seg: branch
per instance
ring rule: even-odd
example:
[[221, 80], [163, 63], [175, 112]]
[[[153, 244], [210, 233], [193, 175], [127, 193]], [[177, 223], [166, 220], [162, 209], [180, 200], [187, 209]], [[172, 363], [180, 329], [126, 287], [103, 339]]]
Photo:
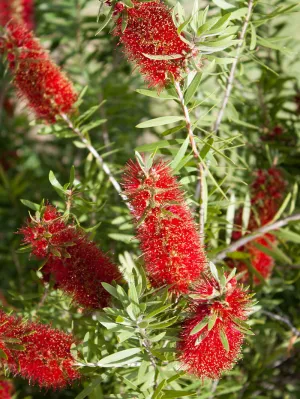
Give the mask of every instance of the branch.
[[237, 66], [242, 50], [247, 29], [249, 24], [252, 11], [253, 7], [253, 0], [249, 0], [248, 5], [248, 10], [242, 29], [240, 36], [240, 40], [236, 48], [236, 55], [232, 65], [228, 79], [225, 93], [223, 101], [220, 109], [215, 123], [213, 127], [213, 132], [218, 132], [221, 123], [230, 97], [233, 86], [234, 79]]
[[122, 190], [120, 185], [115, 178], [112, 173], [108, 165], [104, 162], [102, 157], [101, 156], [94, 147], [85, 137], [83, 133], [77, 128], [76, 128], [72, 122], [66, 114], [61, 114], [61, 116], [71, 130], [79, 137], [82, 142], [94, 157], [104, 172], [105, 172], [113, 186], [125, 202], [129, 209], [129, 205], [127, 201], [127, 197], [123, 194], [122, 195]]
[[215, 259], [212, 260], [213, 263], [217, 261], [223, 260], [227, 255], [227, 253], [236, 251], [236, 250], [250, 242], [255, 239], [269, 232], [270, 231], [278, 229], [286, 225], [290, 222], [295, 221], [299, 221], [300, 219], [300, 214], [295, 214], [297, 215], [294, 215], [278, 221], [272, 224], [269, 224], [262, 227], [256, 230], [255, 232], [240, 239], [231, 244], [229, 247], [222, 251], [217, 255]]
[[199, 171], [200, 195], [199, 194], [200, 200], [199, 223], [199, 231], [200, 241], [203, 246], [204, 244], [204, 217], [205, 213], [204, 208], [204, 174], [203, 167], [200, 155], [197, 147], [190, 117], [189, 111], [185, 103], [184, 96], [178, 81], [175, 81], [175, 88], [178, 95], [178, 98], [182, 107], [185, 119], [187, 129], [191, 146], [193, 151], [194, 157], [197, 159]]
[[292, 332], [295, 336], [300, 337], [300, 330], [297, 329], [291, 322], [287, 317], [284, 317], [277, 314], [272, 313], [268, 311], [262, 310], [262, 313], [269, 317], [273, 319], [281, 322], [285, 324], [290, 328]]

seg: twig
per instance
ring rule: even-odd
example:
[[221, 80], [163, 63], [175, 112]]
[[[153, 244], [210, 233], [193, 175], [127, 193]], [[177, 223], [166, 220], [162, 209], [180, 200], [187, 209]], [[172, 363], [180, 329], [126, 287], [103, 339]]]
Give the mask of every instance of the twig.
[[249, 0], [248, 5], [248, 11], [240, 35], [240, 40], [236, 48], [236, 55], [233, 62], [228, 79], [225, 93], [223, 101], [220, 109], [215, 123], [213, 127], [213, 132], [218, 132], [221, 123], [224, 115], [225, 110], [227, 106], [231, 93], [235, 76], [235, 73], [244, 42], [245, 37], [247, 29], [249, 24], [252, 11], [253, 7], [253, 0]]
[[219, 261], [224, 259], [227, 255], [229, 252], [233, 252], [255, 239], [261, 236], [270, 231], [278, 229], [286, 225], [290, 222], [295, 221], [299, 221], [300, 219], [300, 214], [295, 214], [297, 215], [294, 215], [278, 221], [274, 223], [265, 225], [254, 232], [236, 241], [224, 250], [219, 253], [212, 261], [213, 262]]
[[130, 208], [128, 202], [127, 203], [127, 198], [123, 193], [122, 195], [122, 190], [120, 185], [115, 178], [112, 173], [108, 165], [104, 162], [102, 157], [101, 156], [94, 147], [85, 137], [83, 133], [77, 128], [74, 125], [67, 115], [62, 113], [61, 116], [71, 130], [79, 137], [82, 142], [94, 157], [97, 161], [99, 165], [106, 174], [108, 177], [113, 186], [120, 195], [125, 202], [128, 208]]
[[269, 317], [273, 319], [281, 322], [287, 325], [295, 336], [300, 337], [300, 330], [297, 329], [291, 322], [287, 317], [276, 314], [268, 311], [262, 310], [262, 313]]
[[205, 213], [204, 208], [204, 174], [203, 167], [200, 155], [197, 147], [190, 117], [189, 111], [185, 103], [184, 96], [180, 86], [179, 82], [175, 81], [175, 88], [178, 95], [178, 98], [182, 107], [185, 119], [187, 131], [189, 136], [190, 144], [192, 148], [194, 156], [197, 160], [199, 171], [199, 181], [200, 185], [199, 186], [200, 190], [199, 197], [200, 208], [199, 215], [199, 231], [200, 241], [203, 246], [204, 244], [204, 217]]

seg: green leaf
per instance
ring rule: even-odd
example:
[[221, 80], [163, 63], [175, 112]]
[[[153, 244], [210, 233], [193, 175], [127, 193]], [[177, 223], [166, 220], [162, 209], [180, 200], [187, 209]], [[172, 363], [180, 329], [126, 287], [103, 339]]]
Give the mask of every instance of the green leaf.
[[173, 96], [172, 95], [165, 92], [162, 92], [158, 93], [157, 91], [142, 89], [137, 89], [136, 92], [143, 95], [150, 97], [154, 97], [153, 98], [165, 100], [170, 99], [177, 99], [177, 97]]
[[145, 319], [149, 319], [152, 318], [160, 313], [161, 313], [168, 309], [172, 306], [172, 303], [165, 305], [158, 308], [152, 311], [148, 314], [146, 315]]
[[158, 385], [153, 394], [151, 398], [152, 399], [156, 399], [161, 395], [159, 395], [162, 390], [166, 384], [166, 379], [163, 379]]
[[208, 327], [208, 331], [212, 330], [212, 329], [214, 326], [216, 322], [218, 316], [217, 313], [213, 313], [209, 318]]
[[20, 199], [21, 203], [31, 209], [35, 211], [38, 211], [40, 209], [40, 205], [32, 202], [28, 200], [24, 199]]
[[226, 334], [223, 329], [220, 329], [219, 333], [220, 339], [224, 348], [228, 353], [229, 351], [229, 344]]
[[52, 171], [50, 171], [49, 174], [49, 179], [50, 183], [54, 188], [57, 193], [63, 198], [65, 197], [65, 191], [63, 187], [59, 182]]
[[235, 7], [226, 1], [224, 0], [212, 0], [214, 4], [215, 4], [222, 9], [226, 10], [235, 8]]
[[164, 116], [166, 117], [161, 117], [149, 120], [141, 123], [136, 126], [138, 128], [147, 128], [151, 127], [160, 126], [168, 124], [175, 123], [182, 120], [184, 120], [186, 119], [182, 116]]
[[114, 298], [115, 296], [115, 298], [120, 300], [120, 297], [116, 288], [109, 284], [105, 282], [102, 282], [101, 284], [106, 291], [110, 293]]
[[175, 316], [167, 320], [160, 322], [148, 325], [150, 330], [159, 329], [164, 329], [172, 325], [177, 322], [178, 318], [178, 316]]
[[100, 25], [100, 26], [97, 31], [95, 35], [96, 36], [105, 28], [112, 18], [113, 14], [114, 8], [115, 7], [111, 6], [108, 14], [105, 19]]
[[109, 365], [109, 364], [118, 362], [121, 360], [123, 360], [131, 357], [141, 352], [141, 348], [130, 348], [132, 349], [128, 349], [106, 356], [96, 363], [101, 367], [104, 365]]
[[244, 235], [247, 230], [249, 223], [251, 212], [251, 202], [250, 197], [248, 192], [245, 197], [243, 210], [242, 215], [242, 235]]
[[162, 392], [164, 393], [161, 399], [181, 398], [184, 397], [189, 396], [193, 396], [197, 395], [197, 393], [193, 391], [188, 391], [170, 390], [166, 390]]
[[209, 322], [209, 318], [207, 315], [203, 320], [194, 327], [190, 333], [190, 335], [194, 335], [201, 331], [208, 323]]
[[178, 152], [173, 160], [170, 165], [173, 170], [176, 169], [179, 164], [183, 158], [189, 145], [189, 142], [190, 140], [188, 135], [187, 137], [180, 148]]
[[197, 72], [191, 83], [188, 87], [185, 93], [184, 98], [186, 104], [188, 104], [193, 97], [197, 90], [201, 82], [202, 78], [202, 73], [198, 72]]
[[163, 55], [154, 55], [142, 53], [145, 57], [150, 59], [153, 60], [171, 60], [183, 58], [183, 55], [181, 54]]
[[101, 384], [103, 377], [101, 376], [91, 381], [91, 383], [78, 394], [75, 398], [76, 399], [83, 399], [90, 395], [99, 384]]
[[298, 234], [287, 229], [281, 229], [277, 231], [273, 231], [272, 234], [273, 234], [279, 238], [284, 240], [289, 241], [300, 244], [300, 234]]

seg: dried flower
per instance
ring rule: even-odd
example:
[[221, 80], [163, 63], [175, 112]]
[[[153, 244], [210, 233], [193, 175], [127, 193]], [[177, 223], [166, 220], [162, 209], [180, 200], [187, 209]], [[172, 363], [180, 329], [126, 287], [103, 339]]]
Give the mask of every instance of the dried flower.
[[184, 196], [179, 184], [168, 166], [163, 162], [156, 163], [146, 174], [137, 163], [128, 162], [123, 179], [123, 185], [130, 202], [137, 227], [137, 235], [141, 245], [149, 278], [154, 286], [172, 285], [172, 290], [178, 294], [187, 292], [190, 284], [197, 281], [205, 267], [206, 261], [204, 250], [201, 245], [195, 223], [190, 211], [184, 201]]
[[17, 317], [9, 316], [0, 310], [0, 349], [3, 355], [0, 361], [10, 372], [29, 380], [29, 382], [36, 383], [41, 387], [52, 388], [62, 388], [81, 377], [74, 365], [75, 361], [70, 351], [71, 345], [76, 342], [73, 336], [39, 323], [26, 322]]
[[66, 224], [61, 214], [52, 205], [47, 205], [40, 220], [30, 219], [26, 225], [18, 232], [24, 235], [24, 243], [31, 244], [33, 254], [40, 259], [47, 259], [42, 271], [45, 281], [54, 280], [55, 287], [60, 289], [72, 296], [77, 303], [87, 308], [101, 308], [107, 305], [110, 296], [100, 283], [105, 282], [109, 283], [120, 278], [120, 274], [117, 268], [109, 258], [92, 242], [88, 238], [77, 226], [71, 223]]
[[213, 279], [208, 280], [203, 280], [195, 293], [200, 298], [195, 300], [191, 305], [191, 316], [183, 322], [178, 349], [179, 358], [186, 370], [190, 373], [202, 378], [218, 379], [226, 371], [230, 370], [238, 359], [240, 358], [241, 348], [244, 338], [244, 334], [249, 332], [248, 328], [245, 322], [247, 318], [251, 302], [249, 294], [241, 287], [237, 286], [236, 280], [232, 279], [228, 281], [224, 290], [221, 290], [220, 284]]
[[12, 395], [13, 395], [14, 388], [11, 382], [7, 380], [0, 380], [0, 398], [3, 399], [12, 399]]
[[4, 26], [12, 20], [21, 24], [23, 24], [30, 30], [32, 30], [34, 26], [33, 18], [34, 10], [33, 0], [0, 0], [0, 26]]
[[72, 84], [62, 72], [59, 67], [54, 64], [45, 50], [33, 35], [24, 25], [12, 22], [7, 25], [4, 46], [6, 50], [9, 67], [13, 74], [13, 81], [21, 97], [27, 101], [28, 105], [35, 113], [37, 117], [44, 119], [52, 124], [61, 113], [70, 113], [74, 104], [77, 99], [77, 95], [74, 90]]
[[[144, 75], [150, 86], [155, 86], [164, 87], [171, 74], [177, 81], [185, 67], [186, 59], [191, 52], [190, 46], [182, 40], [172, 19], [171, 11], [168, 7], [158, 1], [143, 2], [133, 1], [134, 7], [130, 8], [126, 8], [126, 16], [124, 15], [123, 8], [117, 3], [115, 10], [116, 14], [120, 15], [117, 21], [117, 25], [114, 31], [114, 35], [120, 37], [120, 43], [125, 46], [125, 51], [131, 61], [134, 61]], [[165, 56], [167, 59], [152, 59], [159, 56]], [[125, 17], [127, 21], [125, 31], [123, 26]]]

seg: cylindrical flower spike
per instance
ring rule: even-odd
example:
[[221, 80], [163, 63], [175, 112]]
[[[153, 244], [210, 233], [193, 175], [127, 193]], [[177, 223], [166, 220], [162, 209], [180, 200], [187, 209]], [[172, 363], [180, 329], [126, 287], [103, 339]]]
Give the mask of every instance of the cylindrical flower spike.
[[4, 48], [6, 51], [9, 67], [13, 75], [13, 81], [21, 97], [25, 99], [30, 109], [33, 110], [37, 117], [45, 120], [51, 123], [55, 122], [57, 116], [63, 113], [67, 114], [71, 112], [77, 97], [72, 84], [63, 73], [60, 69], [50, 58], [47, 52], [29, 30], [23, 25], [12, 22], [7, 25], [4, 40]]
[[33, 0], [0, 0], [0, 26], [4, 26], [12, 20], [18, 23], [23, 24], [30, 30], [32, 30], [34, 26], [33, 17], [34, 11], [34, 7]]
[[178, 350], [179, 358], [184, 368], [190, 373], [198, 377], [203, 378], [218, 379], [226, 371], [231, 369], [240, 356], [241, 348], [244, 338], [244, 334], [251, 333], [245, 321], [248, 315], [251, 302], [249, 294], [240, 287], [238, 287], [235, 278], [225, 282], [225, 286], [222, 290], [220, 283], [213, 279], [209, 280], [203, 280], [201, 284], [196, 290], [194, 295], [195, 299], [191, 306], [191, 316], [184, 321], [178, 345]]
[[[251, 186], [251, 211], [247, 230], [251, 232], [264, 225], [272, 221], [280, 207], [286, 187], [286, 183], [280, 170], [274, 167], [267, 170], [257, 170], [255, 173], [255, 179]], [[257, 238], [249, 243], [245, 246], [238, 249], [241, 252], [248, 253], [249, 257], [250, 266], [256, 271], [265, 279], [270, 278], [274, 265], [274, 261], [272, 257], [261, 250], [258, 246], [262, 246], [270, 250], [274, 244], [275, 246], [277, 241], [273, 234], [265, 234], [264, 236]], [[236, 267], [238, 271], [245, 271], [242, 281], [249, 281], [249, 266], [245, 261], [228, 259], [227, 264], [231, 267]], [[235, 219], [235, 224], [238, 228], [232, 235], [233, 240], [236, 241], [242, 237], [242, 219], [243, 211], [241, 207], [237, 212]], [[259, 284], [261, 280], [258, 275], [254, 275], [253, 280], [254, 284]]]
[[[120, 43], [124, 45], [126, 54], [130, 60], [135, 62], [141, 72], [149, 83], [149, 86], [158, 86], [161, 88], [165, 86], [171, 74], [176, 80], [180, 79], [181, 74], [185, 67], [186, 59], [192, 50], [188, 44], [182, 40], [172, 19], [171, 10], [164, 4], [158, 1], [143, 2], [133, 1], [134, 6], [125, 10], [124, 6], [120, 7], [121, 2], [116, 4], [115, 13], [120, 14], [114, 31], [114, 35], [120, 37]], [[124, 18], [126, 21], [126, 26], [124, 31]], [[160, 55], [166, 59], [159, 59]]]
[[147, 273], [154, 286], [171, 285], [171, 290], [178, 294], [187, 292], [190, 285], [198, 280], [206, 265], [206, 259], [203, 247], [201, 246], [196, 226], [191, 213], [184, 201], [184, 195], [177, 180], [172, 174], [171, 169], [163, 162], [156, 163], [147, 171], [143, 170], [138, 163], [128, 162], [123, 179], [123, 185], [131, 206], [137, 229], [137, 234], [144, 256]]
[[0, 398], [3, 399], [12, 399], [13, 395], [14, 388], [12, 383], [8, 380], [6, 380], [0, 379]]
[[37, 383], [40, 387], [51, 388], [63, 388], [81, 377], [74, 365], [75, 361], [70, 350], [75, 341], [73, 336], [39, 323], [26, 322], [17, 317], [9, 316], [0, 310], [0, 348], [2, 355], [0, 361], [12, 374], [19, 375], [33, 383]]
[[120, 278], [120, 274], [115, 264], [81, 231], [74, 224], [70, 223], [66, 224], [61, 215], [53, 206], [47, 204], [40, 220], [30, 219], [27, 225], [22, 228], [19, 232], [24, 235], [24, 242], [31, 245], [33, 254], [40, 259], [47, 259], [42, 271], [45, 281], [54, 280], [55, 286], [73, 297], [74, 301], [86, 308], [101, 308], [106, 306], [110, 297], [106, 290], [102, 287], [101, 283], [105, 282], [109, 283]]

